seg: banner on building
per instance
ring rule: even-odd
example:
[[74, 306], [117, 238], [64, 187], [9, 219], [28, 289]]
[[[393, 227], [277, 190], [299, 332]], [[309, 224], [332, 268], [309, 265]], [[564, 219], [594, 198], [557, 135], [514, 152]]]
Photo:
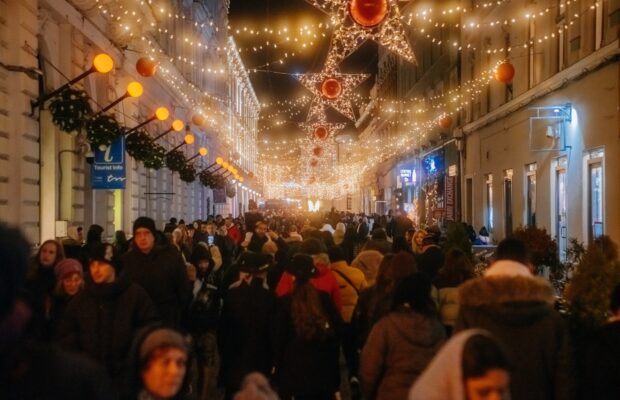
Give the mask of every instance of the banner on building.
[[227, 189], [213, 189], [213, 200], [214, 204], [225, 204], [227, 203], [226, 190]]
[[91, 185], [92, 189], [101, 189], [105, 190], [118, 189], [125, 189], [126, 178], [125, 155], [125, 139], [122, 134], [104, 151], [98, 149], [94, 149], [94, 160], [91, 166]]
[[456, 176], [449, 176], [445, 178], [445, 197], [446, 221], [455, 221], [455, 206]]

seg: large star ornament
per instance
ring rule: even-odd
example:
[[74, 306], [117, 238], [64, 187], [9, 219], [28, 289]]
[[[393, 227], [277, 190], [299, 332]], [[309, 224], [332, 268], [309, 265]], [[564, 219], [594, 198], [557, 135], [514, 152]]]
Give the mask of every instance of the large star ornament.
[[372, 40], [396, 53], [408, 61], [415, 64], [416, 59], [400, 19], [401, 15], [398, 7], [397, 0], [305, 0], [330, 15], [334, 26], [334, 32], [326, 63], [326, 69], [335, 68], [340, 62], [351, 54], [368, 39]]
[[320, 73], [302, 74], [295, 76], [301, 83], [316, 96], [313, 105], [318, 98], [322, 104], [330, 106], [351, 120], [355, 121], [355, 117], [351, 101], [351, 95], [356, 87], [370, 76], [367, 74], [343, 74], [333, 69], [327, 69]]

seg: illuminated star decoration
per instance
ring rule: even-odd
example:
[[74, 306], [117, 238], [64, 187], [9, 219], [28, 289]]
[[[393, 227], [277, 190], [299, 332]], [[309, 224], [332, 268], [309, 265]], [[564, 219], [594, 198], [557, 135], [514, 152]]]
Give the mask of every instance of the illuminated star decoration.
[[326, 70], [320, 73], [302, 74], [296, 76], [300, 83], [313, 93], [323, 104], [330, 106], [351, 120], [355, 121], [355, 117], [350, 97], [356, 87], [368, 78], [369, 74], [344, 74], [340, 73], [335, 70]]
[[330, 15], [335, 29], [325, 65], [327, 69], [333, 69], [367, 40], [371, 39], [412, 63], [416, 64], [416, 59], [408, 40], [400, 19], [401, 15], [397, 4], [398, 0], [305, 0]]

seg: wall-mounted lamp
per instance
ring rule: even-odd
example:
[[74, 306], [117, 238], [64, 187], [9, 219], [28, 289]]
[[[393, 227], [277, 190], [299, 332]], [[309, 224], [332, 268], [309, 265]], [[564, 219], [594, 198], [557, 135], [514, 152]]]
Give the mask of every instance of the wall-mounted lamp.
[[92, 66], [81, 74], [57, 89], [46, 95], [40, 97], [31, 103], [33, 109], [40, 106], [42, 104], [47, 100], [55, 96], [68, 87], [83, 79], [94, 72], [107, 73], [113, 69], [114, 65], [114, 61], [108, 54], [102, 53], [95, 56], [92, 62]]
[[190, 145], [194, 143], [194, 136], [191, 134], [187, 134], [184, 139], [185, 140], [165, 154], [167, 155], [177, 150], [181, 147], [187, 144], [188, 145]]
[[178, 132], [182, 131], [185, 125], [182, 120], [174, 120], [170, 128], [159, 135], [152, 139], [152, 141], [156, 141], [169, 133], [173, 131]]
[[125, 99], [129, 97], [135, 98], [140, 97], [143, 93], [143, 87], [138, 81], [133, 81], [128, 84], [126, 92], [120, 97], [101, 110], [100, 110], [98, 114], [104, 113]]
[[205, 156], [208, 154], [208, 149], [204, 147], [201, 147], [198, 153], [187, 160], [187, 162], [188, 162], [200, 156], [204, 157]]
[[126, 136], [132, 133], [146, 125], [151, 122], [155, 120], [164, 121], [168, 119], [169, 117], [169, 112], [167, 108], [165, 107], [161, 107], [157, 108], [153, 116], [136, 126], [132, 128], [126, 132]]

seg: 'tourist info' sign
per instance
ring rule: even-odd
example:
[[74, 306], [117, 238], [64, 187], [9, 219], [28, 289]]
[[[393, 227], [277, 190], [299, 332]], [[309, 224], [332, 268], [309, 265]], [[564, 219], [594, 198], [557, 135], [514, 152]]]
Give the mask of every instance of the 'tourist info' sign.
[[91, 167], [91, 183], [92, 189], [125, 189], [126, 174], [125, 163], [125, 140], [123, 134], [103, 151], [99, 149], [94, 149], [94, 161]]

